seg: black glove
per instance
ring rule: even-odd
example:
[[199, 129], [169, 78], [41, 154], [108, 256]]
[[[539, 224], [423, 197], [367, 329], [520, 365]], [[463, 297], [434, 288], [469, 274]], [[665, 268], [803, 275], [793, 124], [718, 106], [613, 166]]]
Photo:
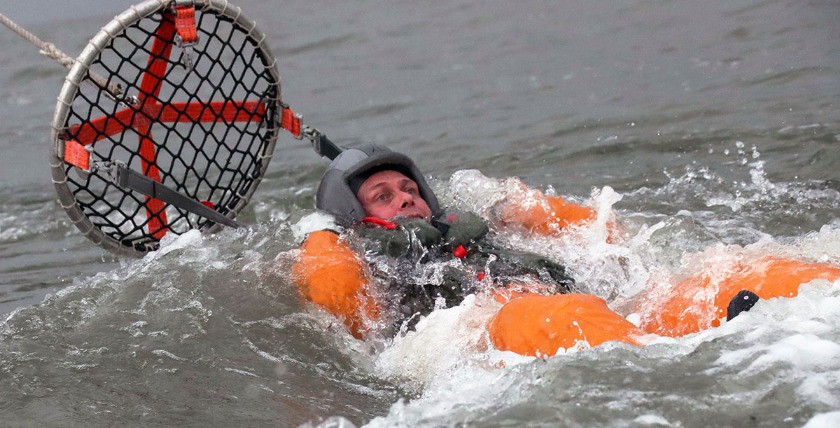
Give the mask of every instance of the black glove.
[[496, 276], [514, 276], [531, 274], [536, 275], [545, 282], [554, 282], [558, 292], [569, 292], [574, 284], [574, 279], [567, 274], [565, 266], [539, 255], [528, 252], [508, 249], [486, 244], [482, 244], [477, 247], [480, 253], [496, 255], [497, 259], [488, 266]]
[[359, 225], [355, 230], [362, 237], [374, 242], [376, 248], [372, 248], [381, 254], [396, 258], [408, 255], [413, 247], [420, 246], [427, 248], [440, 243], [442, 237], [441, 232], [424, 219], [408, 218], [402, 218], [395, 221], [398, 227], [394, 229], [387, 229], [378, 225], [364, 224]]
[[484, 220], [476, 214], [469, 212], [448, 211], [439, 217], [432, 220], [432, 224], [442, 232], [444, 237], [444, 251], [450, 252], [462, 244], [467, 248], [471, 244], [478, 241], [488, 233], [489, 229]]
[[395, 220], [396, 224], [407, 233], [411, 241], [417, 243], [425, 248], [429, 248], [440, 243], [442, 239], [442, 233], [427, 220], [416, 218], [402, 218]]

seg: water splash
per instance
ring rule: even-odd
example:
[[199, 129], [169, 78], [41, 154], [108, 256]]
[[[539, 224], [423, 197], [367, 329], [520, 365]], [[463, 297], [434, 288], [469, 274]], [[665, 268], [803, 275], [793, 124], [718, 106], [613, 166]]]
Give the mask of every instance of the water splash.
[[[576, 291], [592, 294], [611, 300], [621, 294], [631, 293], [647, 282], [649, 274], [644, 266], [649, 258], [647, 239], [642, 237], [649, 231], [640, 231], [638, 235], [629, 239], [626, 244], [610, 239], [613, 233], [615, 217], [614, 207], [623, 197], [608, 186], [593, 191], [587, 204], [594, 208], [597, 214], [594, 221], [584, 227], [570, 227], [555, 236], [544, 237], [509, 229], [494, 229], [492, 238], [504, 246], [519, 250], [537, 253], [565, 266], [577, 282]], [[518, 179], [510, 178], [499, 180], [487, 177], [476, 171], [458, 171], [450, 179], [453, 202], [458, 207], [479, 213], [492, 224], [493, 211], [497, 202], [510, 195], [514, 195], [525, 204], [539, 204], [537, 195], [530, 192]]]
[[[833, 362], [840, 323], [834, 304], [840, 285], [817, 281], [802, 287], [801, 298], [761, 301], [761, 308], [742, 315], [724, 326], [678, 339], [650, 336], [645, 339], [649, 346], [638, 348], [610, 344], [582, 352], [560, 353], [548, 363], [569, 373], [590, 372], [583, 365], [591, 364], [637, 382], [631, 389], [637, 392], [654, 379], [645, 374], [662, 370], [711, 384], [720, 376], [742, 376], [762, 382], [778, 378], [771, 368], [790, 363], [800, 373], [780, 387], [807, 403], [800, 408], [829, 405], [840, 396], [821, 379], [826, 370], [836, 377], [840, 367]], [[665, 293], [676, 277], [705, 272], [723, 272], [722, 268], [738, 261], [768, 254], [814, 261], [837, 262], [840, 251], [840, 229], [828, 225], [796, 239], [780, 240], [766, 236], [745, 245], [727, 244], [716, 240], [714, 234], [704, 232], [712, 223], [685, 232], [684, 227], [698, 224], [695, 211], [683, 209], [673, 217], [635, 215], [626, 221], [626, 232], [620, 242], [610, 243], [604, 239], [603, 219], [624, 197], [606, 188], [594, 190], [588, 202], [598, 210], [600, 223], [548, 239], [501, 233], [496, 238], [518, 248], [534, 250], [567, 264], [580, 279], [580, 290], [604, 296], [617, 308], [638, 293], [651, 287]], [[463, 416], [472, 421], [503, 421], [500, 415], [537, 402], [560, 413], [574, 411], [564, 404], [551, 405], [546, 402], [565, 403], [556, 390], [544, 390], [542, 378], [557, 385], [558, 376], [541, 377], [541, 360], [494, 351], [478, 333], [494, 306], [480, 307], [481, 315], [474, 314], [480, 301], [473, 298], [456, 308], [436, 311], [380, 355], [376, 363], [382, 375], [403, 379], [421, 389], [419, 399], [395, 403], [387, 417], [374, 419], [369, 426], [386, 426], [393, 423], [429, 425]], [[474, 170], [454, 173], [451, 180], [450, 202], [483, 213], [492, 212], [492, 206], [503, 192], [518, 188], [518, 183], [487, 178]], [[659, 405], [650, 406], [651, 397], [644, 398], [653, 413], [635, 415], [633, 393], [621, 387], [624, 397], [614, 397], [614, 409], [605, 420], [628, 422], [652, 419], [676, 422], [683, 418]], [[694, 189], [702, 202], [716, 200], [707, 185], [725, 185], [724, 180], [702, 167], [675, 178], [661, 192], [700, 185]], [[753, 180], [747, 187], [755, 200], [792, 191], [791, 187], [776, 185], [767, 179], [761, 163], [747, 161]], [[592, 390], [578, 381], [568, 386], [582, 393]], [[751, 363], [766, 369], [744, 372], [744, 364]], [[612, 382], [604, 378], [591, 380], [595, 388]], [[760, 402], [760, 394], [746, 394], [747, 402]], [[477, 325], [469, 334], [463, 325], [467, 320]], [[737, 408], [726, 408], [725, 414], [739, 414]], [[654, 218], [653, 224], [639, 223], [645, 218]], [[704, 364], [710, 349], [715, 358]], [[743, 341], [754, 344], [744, 352]], [[810, 354], [806, 359], [796, 357], [797, 353]], [[601, 390], [594, 395], [605, 399]], [[540, 421], [555, 420], [548, 416]]]
[[659, 189], [644, 187], [625, 193], [621, 208], [632, 210], [625, 215], [629, 220], [659, 218], [663, 221], [674, 221], [674, 217], [682, 217], [679, 227], [692, 235], [680, 241], [680, 245], [688, 245], [685, 250], [698, 250], [697, 243], [703, 246], [717, 242], [745, 245], [774, 237], [799, 236], [818, 229], [824, 225], [837, 223], [836, 211], [840, 208], [840, 192], [827, 182], [812, 181], [779, 182], [770, 180], [764, 168], [765, 164], [757, 147], [753, 146], [748, 150], [743, 142], [736, 142], [735, 161], [729, 160], [730, 152], [725, 150], [726, 157], [720, 160], [720, 165], [732, 165], [727, 171], [694, 164], [686, 166], [681, 174], [663, 171], [669, 181]]

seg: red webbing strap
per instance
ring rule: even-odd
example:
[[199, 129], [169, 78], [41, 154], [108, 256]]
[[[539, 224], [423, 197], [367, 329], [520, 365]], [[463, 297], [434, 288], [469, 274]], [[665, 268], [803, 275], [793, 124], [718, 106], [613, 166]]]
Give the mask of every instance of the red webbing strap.
[[163, 122], [225, 122], [230, 123], [243, 121], [260, 122], [265, 119], [266, 107], [263, 102], [253, 101], [214, 101], [208, 102], [194, 101], [192, 102], [176, 102], [159, 106], [158, 121]]
[[[142, 79], [138, 96], [141, 111], [146, 104], [152, 105], [157, 104], [162, 85], [172, 48], [172, 41], [175, 34], [175, 27], [173, 17], [165, 13], [154, 38], [147, 66]], [[155, 163], [156, 159], [155, 143], [152, 139], [151, 126], [150, 121], [135, 117], [135, 128], [139, 135], [140, 141], [140, 154], [142, 170], [144, 175], [155, 181], [160, 182], [160, 173]], [[164, 203], [158, 199], [146, 197], [146, 204], [147, 218], [149, 218], [148, 230], [154, 239], [159, 240], [167, 233], [167, 219]]]
[[82, 144], [75, 140], [66, 140], [64, 143], [64, 161], [74, 166], [82, 169], [86, 171], [90, 171], [90, 152], [87, 151], [85, 145]]
[[301, 137], [301, 125], [300, 116], [295, 113], [291, 108], [287, 107], [283, 107], [281, 115], [281, 127], [285, 129], [291, 133], [295, 137]]
[[175, 9], [175, 27], [178, 35], [183, 43], [196, 43], [198, 39], [195, 16], [195, 10], [194, 6], [177, 6]]
[[75, 125], [69, 128], [68, 132], [79, 144], [88, 145], [100, 140], [125, 131], [128, 126], [129, 128], [133, 124], [135, 111], [130, 108], [126, 108], [119, 111], [113, 115], [102, 116], [85, 123]]
[[263, 102], [253, 101], [214, 101], [210, 102], [195, 101], [191, 102], [175, 102], [167, 104], [145, 103], [142, 107], [142, 114], [132, 106], [118, 111], [112, 115], [102, 116], [85, 123], [70, 127], [68, 133], [80, 144], [87, 145], [122, 132], [134, 126], [144, 119], [156, 117], [158, 122], [236, 122], [245, 121], [260, 122], [265, 120], [266, 106]]

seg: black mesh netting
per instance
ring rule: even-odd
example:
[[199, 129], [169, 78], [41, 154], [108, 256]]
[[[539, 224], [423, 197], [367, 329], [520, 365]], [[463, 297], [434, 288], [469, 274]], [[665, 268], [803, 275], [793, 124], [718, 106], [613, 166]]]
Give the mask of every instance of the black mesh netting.
[[[122, 245], [143, 252], [156, 248], [158, 240], [166, 233], [179, 234], [194, 228], [204, 229], [214, 226], [208, 220], [170, 205], [164, 205], [139, 193], [120, 188], [112, 182], [106, 170], [96, 167], [119, 161], [185, 195], [202, 202], [229, 217], [244, 206], [262, 175], [276, 137], [279, 82], [272, 72], [275, 63], [248, 31], [224, 16], [209, 12], [195, 11], [199, 42], [192, 48], [192, 68], [187, 67], [183, 58], [189, 51], [173, 43], [172, 14], [167, 10], [142, 19], [113, 36], [91, 65], [90, 71], [107, 78], [110, 85], [118, 85], [133, 101], [117, 102], [93, 85], [81, 85], [64, 124], [65, 138], [81, 141], [93, 129], [96, 134], [91, 160], [94, 167], [91, 174], [80, 174], [73, 166], [66, 164], [67, 185], [83, 213], [93, 225]], [[149, 85], [156, 75], [149, 67], [155, 57], [165, 65], [157, 85]], [[158, 49], [165, 47], [158, 55], [153, 54], [156, 39]]]

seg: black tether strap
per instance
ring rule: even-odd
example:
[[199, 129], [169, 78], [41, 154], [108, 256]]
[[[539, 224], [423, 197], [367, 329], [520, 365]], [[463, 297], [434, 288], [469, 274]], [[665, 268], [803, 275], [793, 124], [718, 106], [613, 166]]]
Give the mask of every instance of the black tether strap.
[[334, 160], [343, 150], [340, 147], [336, 145], [323, 134], [319, 134], [311, 140], [316, 152], [320, 155], [326, 157], [330, 160]]
[[189, 212], [200, 216], [216, 223], [235, 228], [241, 227], [238, 223], [224, 216], [220, 213], [187, 196], [180, 193], [131, 169], [120, 163], [115, 163], [112, 167], [112, 175], [117, 185], [125, 189], [130, 189], [138, 192], [146, 196], [157, 199]]

